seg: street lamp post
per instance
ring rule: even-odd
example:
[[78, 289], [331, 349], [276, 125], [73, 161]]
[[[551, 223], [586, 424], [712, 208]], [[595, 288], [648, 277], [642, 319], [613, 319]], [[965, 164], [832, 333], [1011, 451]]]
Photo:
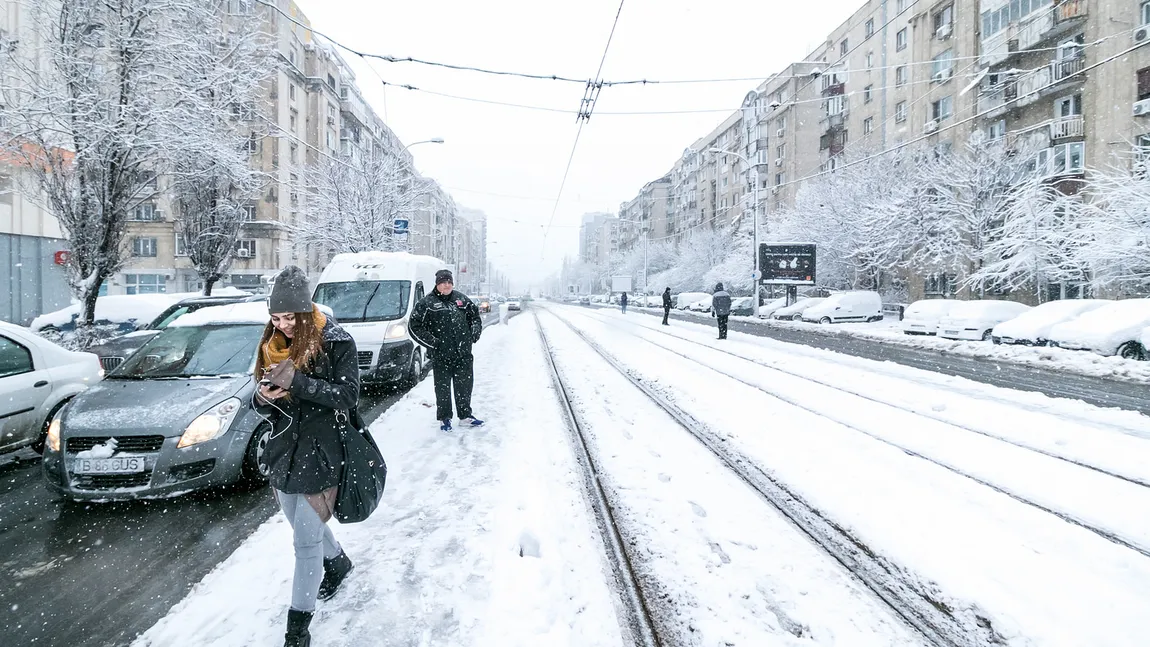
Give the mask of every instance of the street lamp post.
[[416, 145], [430, 143], [438, 144], [442, 144], [446, 141], [442, 138], [432, 138], [434, 139], [424, 140], [420, 141], [409, 144], [404, 147], [404, 151]]

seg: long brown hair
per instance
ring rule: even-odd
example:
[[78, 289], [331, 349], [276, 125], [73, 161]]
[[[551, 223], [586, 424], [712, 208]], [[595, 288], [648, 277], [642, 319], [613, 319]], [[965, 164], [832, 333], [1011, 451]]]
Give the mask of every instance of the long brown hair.
[[268, 358], [272, 353], [271, 348], [286, 348], [289, 357], [298, 369], [307, 370], [323, 351], [323, 330], [317, 325], [315, 309], [311, 312], [295, 313], [295, 326], [289, 347], [287, 337], [270, 321], [267, 323], [260, 342], [255, 370], [255, 377], [260, 380], [268, 366]]

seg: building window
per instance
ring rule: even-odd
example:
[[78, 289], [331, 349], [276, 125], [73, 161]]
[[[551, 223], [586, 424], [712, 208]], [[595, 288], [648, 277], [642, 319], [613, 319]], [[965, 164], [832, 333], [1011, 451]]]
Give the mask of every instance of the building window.
[[1150, 67], [1139, 69], [1136, 74], [1137, 84], [1137, 95], [1139, 101], [1150, 98]]
[[1055, 104], [1055, 118], [1068, 118], [1082, 115], [1082, 97], [1080, 93], [1072, 96], [1059, 99]]
[[846, 56], [849, 52], [848, 40], [844, 39], [840, 44], [840, 56]]
[[1150, 134], [1144, 134], [1138, 136], [1135, 141], [1134, 154], [1135, 167], [1140, 170], [1139, 177], [1144, 177], [1147, 165], [1150, 161]]
[[873, 69], [874, 65], [874, 53], [869, 51], [866, 55], [866, 66], [868, 70]]
[[957, 291], [957, 275], [948, 273], [935, 273], [926, 277], [924, 288], [925, 294], [931, 296], [940, 296], [947, 297], [954, 296]]
[[147, 294], [166, 293], [166, 276], [159, 274], [125, 274], [126, 293], [130, 295], [143, 294]]
[[333, 75], [329, 73], [327, 76], [327, 83], [330, 88], [334, 91], [336, 90], [336, 83], [335, 79]]
[[132, 213], [131, 220], [138, 221], [154, 221], [159, 219], [158, 217], [159, 213], [153, 203], [143, 203], [136, 206]]
[[873, 85], [867, 85], [863, 91], [864, 103], [870, 103], [872, 100], [873, 89]]
[[897, 0], [896, 9], [897, 13], [902, 13], [906, 8], [906, 0]]
[[766, 165], [768, 162], [768, 152], [764, 149], [762, 150], [758, 150], [756, 154], [756, 165]]
[[934, 14], [934, 27], [937, 38], [942, 38], [949, 37], [953, 22], [953, 15], [954, 9], [953, 5], [949, 5]]
[[[875, 30], [874, 18], [871, 18], [866, 21], [864, 28], [864, 33], [866, 38], [870, 38], [874, 34]], [[1150, 0], [1147, 1], [1150, 2]]]
[[896, 37], [896, 51], [901, 51], [907, 48], [907, 28], [903, 28], [897, 32]]
[[782, 186], [785, 182], [785, 173], [777, 173], [775, 176], [775, 186]]
[[255, 205], [248, 204], [241, 207], [241, 220], [244, 222], [252, 222], [256, 220], [257, 210]]
[[786, 155], [786, 151], [785, 144], [781, 144], [776, 147], [776, 159], [780, 160], [784, 159]]
[[176, 257], [185, 257], [190, 255], [186, 243], [183, 233], [176, 233], [175, 238], [174, 253]]
[[994, 141], [1005, 137], [1006, 131], [1006, 124], [1005, 120], [1000, 120], [990, 124], [988, 128], [987, 136], [989, 141]]
[[296, 86], [293, 84], [289, 84], [289, 96], [290, 100], [295, 101], [296, 99]]
[[299, 154], [299, 148], [297, 144], [291, 144], [289, 150], [289, 158], [292, 165], [298, 164]]
[[895, 118], [896, 122], [902, 122], [906, 121], [907, 117], [907, 105], [905, 101], [903, 101], [896, 104], [895, 111]]
[[864, 134], [869, 134], [873, 132], [873, 117], [869, 117], [864, 120], [863, 125], [863, 130]]
[[896, 87], [900, 87], [904, 86], [907, 82], [908, 75], [906, 66], [898, 66], [895, 71], [895, 77]]
[[1141, 26], [1150, 25], [1150, 0], [1144, 0], [1141, 4]]
[[289, 51], [289, 61], [291, 65], [298, 68], [298, 56], [297, 49], [293, 44]]
[[289, 122], [289, 126], [291, 134], [298, 134], [298, 111], [293, 108], [290, 113]]
[[247, 143], [247, 147], [249, 154], [254, 154], [259, 152], [260, 135], [256, 133], [251, 133]]
[[784, 115], [776, 120], [778, 130], [786, 131], [787, 126], [787, 120]]
[[952, 97], [948, 96], [932, 103], [932, 120], [940, 122], [948, 118], [952, 115], [952, 106], [953, 102]]
[[135, 257], [157, 257], [157, 239], [153, 237], [136, 237], [132, 239], [132, 255]]
[[1052, 147], [1050, 158], [1051, 165], [1050, 172], [1054, 174], [1075, 173], [1081, 172], [1085, 169], [1084, 158], [1084, 142], [1074, 142]]
[[334, 135], [330, 130], [326, 133], [326, 138], [327, 148], [330, 150], [335, 150]]
[[256, 239], [239, 239], [235, 245], [235, 256], [238, 258], [255, 258], [256, 254]]
[[950, 78], [953, 72], [953, 51], [949, 49], [934, 57], [932, 61], [932, 81], [941, 82]]

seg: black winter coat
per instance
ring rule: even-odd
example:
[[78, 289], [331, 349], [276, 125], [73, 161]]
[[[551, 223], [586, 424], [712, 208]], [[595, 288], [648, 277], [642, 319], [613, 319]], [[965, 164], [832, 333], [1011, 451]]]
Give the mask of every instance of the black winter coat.
[[273, 431], [260, 462], [270, 470], [268, 475], [271, 486], [285, 493], [300, 494], [316, 494], [338, 485], [343, 461], [343, 446], [339, 431], [348, 423], [337, 420], [337, 412], [348, 412], [357, 406], [359, 391], [359, 371], [356, 345], [350, 334], [329, 317], [323, 331], [323, 350], [308, 369], [298, 369], [289, 390], [291, 398], [282, 398], [268, 406], [256, 395], [257, 410], [273, 423]]
[[471, 299], [456, 290], [445, 296], [435, 290], [417, 303], [410, 318], [409, 331], [412, 338], [422, 345], [433, 350], [435, 361], [470, 357], [473, 344], [479, 341], [482, 331], [482, 321], [478, 307]]
[[663, 308], [667, 309], [672, 307], [672, 297], [669, 291], [665, 291], [662, 296]]

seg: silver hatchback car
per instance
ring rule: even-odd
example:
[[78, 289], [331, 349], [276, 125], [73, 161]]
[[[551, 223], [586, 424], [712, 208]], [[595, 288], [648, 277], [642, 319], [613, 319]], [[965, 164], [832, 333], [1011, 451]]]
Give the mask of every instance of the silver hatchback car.
[[106, 376], [103, 382], [79, 395], [55, 417], [50, 426], [42, 465], [50, 489], [77, 500], [114, 500], [171, 496], [210, 486], [224, 485], [243, 480], [255, 483], [263, 480], [258, 467], [260, 454], [271, 430], [251, 406], [255, 387], [252, 375], [257, 348], [268, 316], [265, 303], [244, 303], [207, 308], [179, 318]]

